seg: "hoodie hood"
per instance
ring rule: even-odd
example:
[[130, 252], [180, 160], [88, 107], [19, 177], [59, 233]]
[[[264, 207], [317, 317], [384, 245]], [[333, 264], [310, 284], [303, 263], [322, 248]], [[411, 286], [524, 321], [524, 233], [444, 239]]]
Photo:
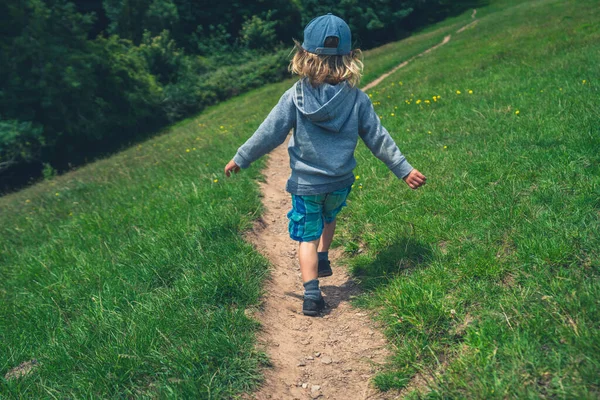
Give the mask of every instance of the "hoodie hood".
[[313, 123], [318, 126], [329, 131], [338, 133], [352, 111], [358, 92], [345, 81], [335, 85], [324, 83], [314, 88], [305, 77], [295, 84], [294, 104], [301, 113]]

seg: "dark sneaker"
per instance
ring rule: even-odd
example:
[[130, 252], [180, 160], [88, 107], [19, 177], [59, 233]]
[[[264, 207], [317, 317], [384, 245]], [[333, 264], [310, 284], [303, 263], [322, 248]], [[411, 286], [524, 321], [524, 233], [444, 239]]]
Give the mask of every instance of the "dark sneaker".
[[330, 265], [330, 261], [328, 260], [319, 260], [318, 265], [318, 277], [326, 277], [330, 276], [334, 273], [333, 272]]
[[322, 296], [319, 300], [315, 300], [310, 298], [305, 298], [303, 304], [303, 314], [309, 316], [316, 316], [322, 311], [325, 306], [325, 302]]

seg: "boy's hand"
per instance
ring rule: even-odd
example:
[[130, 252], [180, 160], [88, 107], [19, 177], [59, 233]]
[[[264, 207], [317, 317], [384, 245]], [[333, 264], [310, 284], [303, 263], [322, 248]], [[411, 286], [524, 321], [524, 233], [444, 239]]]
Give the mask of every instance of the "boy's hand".
[[408, 186], [414, 190], [414, 189], [418, 189], [418, 188], [426, 183], [426, 177], [417, 170], [413, 169], [404, 179], [404, 180], [408, 185]]
[[240, 168], [232, 159], [225, 167], [224, 171], [226, 176], [229, 177], [231, 176], [231, 172], [238, 173], [240, 170]]

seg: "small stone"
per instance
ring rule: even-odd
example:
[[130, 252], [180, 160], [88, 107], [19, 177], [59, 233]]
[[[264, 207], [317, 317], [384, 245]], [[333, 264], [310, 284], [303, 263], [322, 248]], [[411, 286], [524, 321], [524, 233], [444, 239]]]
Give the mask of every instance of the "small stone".
[[311, 388], [311, 392], [317, 392], [321, 389], [320, 385], [312, 385]]
[[368, 333], [369, 335], [373, 335], [375, 333], [373, 331], [369, 331]]
[[322, 363], [325, 364], [331, 364], [333, 361], [331, 357], [323, 357], [321, 360]]
[[306, 360], [314, 360], [314, 357], [312, 356], [306, 356]]
[[301, 385], [303, 389], [306, 389], [308, 387], [308, 383], [302, 383], [302, 385]]
[[299, 367], [303, 367], [307, 365], [303, 362], [301, 362], [296, 365]]
[[343, 371], [346, 372], [351, 372], [352, 370], [352, 368], [348, 367], [346, 368], [344, 368]]
[[319, 352], [315, 352], [315, 357], [320, 357], [321, 353]]

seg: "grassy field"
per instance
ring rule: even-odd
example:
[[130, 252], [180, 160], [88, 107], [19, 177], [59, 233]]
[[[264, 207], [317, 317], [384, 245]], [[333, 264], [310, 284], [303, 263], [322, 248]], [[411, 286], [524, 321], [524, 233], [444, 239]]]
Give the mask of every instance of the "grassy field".
[[[257, 304], [268, 265], [240, 236], [262, 212], [257, 184], [263, 162], [227, 181], [221, 171], [241, 143], [252, 134], [283, 92], [292, 84], [292, 80], [257, 90], [210, 109], [195, 118], [181, 122], [162, 135], [112, 157], [13, 194], [0, 198], [0, 389], [0, 397], [52, 398], [145, 397], [228, 398], [252, 390], [260, 379], [259, 366], [269, 361], [253, 347], [257, 324], [244, 313]], [[387, 52], [375, 51], [364, 54], [372, 71], [381, 71], [422, 51], [432, 43], [432, 35], [422, 35], [394, 49], [396, 61]], [[22, 378], [15, 376], [30, 369]]]
[[[360, 145], [357, 155], [359, 177], [335, 243], [347, 249], [347, 260], [367, 291], [358, 303], [375, 311], [397, 352], [388, 370], [375, 380], [382, 389], [406, 386], [414, 376], [420, 384], [413, 396], [429, 391], [429, 397], [597, 397], [599, 389], [599, 289], [600, 173], [598, 113], [599, 13], [594, 1], [543, 1], [525, 3], [498, 1], [478, 12], [479, 24], [453, 37], [451, 42], [390, 77], [371, 93], [383, 120], [411, 162], [430, 178], [427, 187], [413, 193]], [[239, 236], [261, 212], [257, 182], [263, 162], [225, 182], [221, 170], [240, 144], [254, 131], [291, 81], [268, 86], [212, 108], [197, 117], [179, 123], [164, 134], [105, 160], [0, 199], [0, 398], [50, 398], [143, 397], [232, 398], [253, 389], [260, 380], [260, 365], [269, 362], [254, 348], [257, 325], [244, 312], [257, 304], [268, 264]], [[365, 54], [366, 82], [439, 41], [470, 19], [470, 12], [403, 41]], [[22, 377], [10, 377], [30, 367], [34, 368]]]
[[246, 95], [174, 127], [168, 133], [105, 160], [0, 199], [0, 377], [25, 361], [37, 360], [39, 366], [28, 378], [0, 380], [0, 397], [106, 398], [147, 396], [154, 397], [227, 398], [253, 387], [260, 378], [256, 367], [266, 359], [254, 349], [255, 322], [245, 316], [245, 308], [257, 303], [268, 264], [239, 235], [261, 211], [255, 179], [259, 177], [259, 168], [252, 169], [231, 184], [223, 182], [222, 167], [244, 136], [259, 124], [270, 104], [275, 103], [286, 85], [280, 84]]
[[358, 179], [336, 243], [348, 251], [347, 261], [368, 292], [358, 300], [377, 314], [396, 352], [390, 367], [375, 380], [380, 389], [408, 387], [409, 397], [446, 398], [599, 398], [600, 390], [600, 109], [596, 103], [600, 95], [600, 10], [596, 1], [538, 1], [495, 4], [495, 12], [481, 13], [478, 25], [454, 36], [451, 42], [399, 71], [370, 93], [382, 120], [412, 164], [429, 178], [426, 187], [413, 193], [361, 145], [358, 152]]

